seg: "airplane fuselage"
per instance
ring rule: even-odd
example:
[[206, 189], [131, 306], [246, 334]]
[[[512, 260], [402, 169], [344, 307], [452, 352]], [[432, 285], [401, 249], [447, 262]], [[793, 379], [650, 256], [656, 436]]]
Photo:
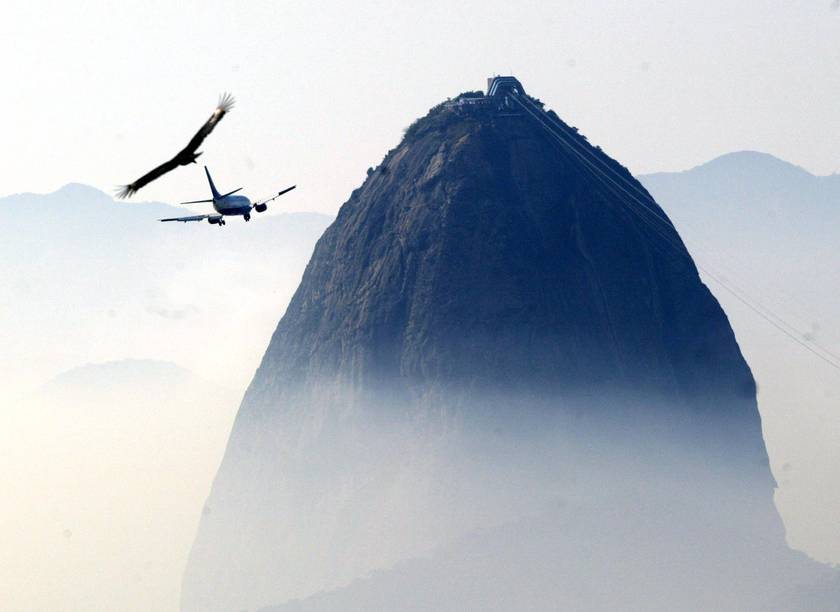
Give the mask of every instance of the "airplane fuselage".
[[232, 195], [213, 200], [213, 208], [220, 214], [226, 216], [242, 216], [249, 215], [252, 209], [252, 203], [246, 196], [236, 195]]
[[248, 197], [234, 194], [241, 191], [241, 187], [223, 194], [217, 190], [206, 166], [205, 171], [212, 195], [212, 199], [187, 201], [180, 204], [212, 203], [216, 214], [207, 214], [159, 219], [163, 222], [197, 222], [205, 220], [212, 225], [225, 226], [224, 216], [242, 216], [246, 222], [250, 220], [252, 210], [261, 213], [265, 212], [269, 202], [295, 188], [294, 185], [280, 192], [269, 199], [252, 203]]

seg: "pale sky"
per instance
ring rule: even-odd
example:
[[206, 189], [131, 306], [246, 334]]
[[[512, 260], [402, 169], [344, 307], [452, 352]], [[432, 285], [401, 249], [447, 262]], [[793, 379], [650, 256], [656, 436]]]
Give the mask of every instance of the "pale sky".
[[[82, 182], [109, 191], [117, 184], [130, 182], [179, 151], [208, 116], [222, 90], [234, 92], [238, 105], [206, 141], [201, 161], [209, 165], [222, 189], [245, 186], [247, 195], [260, 197], [293, 182], [300, 187], [283, 207], [333, 213], [400, 137], [403, 129], [437, 102], [466, 90], [483, 88], [488, 75], [513, 72], [526, 88], [635, 173], [685, 169], [732, 150], [753, 149], [771, 153], [821, 175], [840, 171], [838, 101], [840, 93], [840, 11], [832, 0], [709, 0], [702, 2], [635, 0], [400, 2], [144, 2], [4, 2], [0, 14], [0, 104], [2, 156], [1, 195], [24, 191], [49, 192], [68, 182]], [[172, 202], [207, 197], [200, 166], [182, 168], [141, 191], [137, 199]]]
[[[221, 91], [232, 91], [238, 103], [201, 148], [221, 190], [244, 186], [246, 195], [259, 198], [295, 182], [299, 188], [273, 205], [272, 209], [334, 213], [401, 137], [404, 128], [438, 102], [467, 90], [484, 89], [488, 75], [513, 73], [531, 93], [636, 174], [687, 169], [727, 152], [748, 149], [770, 153], [821, 175], [840, 171], [840, 0], [545, 0], [294, 2], [57, 2], [0, 0], [0, 197], [19, 192], [49, 193], [72, 181], [111, 192], [176, 154], [209, 116]], [[99, 592], [98, 610], [176, 610], [181, 570], [239, 398], [298, 280], [309, 251], [229, 254], [219, 243], [258, 228], [231, 225], [221, 234], [208, 227], [166, 227], [171, 242], [155, 243], [155, 257], [135, 255], [131, 265], [154, 275], [133, 293], [111, 282], [87, 314], [93, 317], [112, 300], [127, 307], [104, 318], [96, 334], [73, 322], [71, 291], [110, 279], [99, 270], [69, 266], [67, 283], [55, 286], [61, 270], [33, 279], [29, 294], [6, 278], [0, 292], [14, 290], [6, 332], [30, 353], [13, 355], [4, 336], [8, 362], [29, 370], [30, 380], [11, 369], [0, 395], [0, 456], [10, 465], [0, 474], [17, 502], [0, 508], [7, 563], [0, 557], [0, 590], [15, 610], [38, 609], [37, 601], [69, 602]], [[804, 376], [787, 388], [781, 374], [761, 389], [764, 424], [775, 468], [792, 461], [794, 470], [781, 473], [778, 500], [793, 544], [824, 560], [837, 561], [836, 512], [837, 453], [834, 399]], [[108, 398], [100, 411], [31, 411], [1, 394], [55, 375], [50, 364], [65, 360], [68, 366], [123, 357], [174, 359], [230, 390], [234, 400], [186, 401], [140, 422]], [[739, 336], [771, 340], [745, 344], [747, 356], [760, 378], [810, 368], [820, 378], [824, 372], [784, 338], [775, 343], [763, 322], [722, 294]], [[134, 199], [175, 202], [209, 196], [201, 165], [181, 168], [143, 189]], [[151, 334], [146, 304], [159, 299], [166, 305], [201, 304], [201, 312], [181, 322], [160, 322]], [[32, 321], [46, 312], [58, 313], [33, 339], [15, 317]], [[181, 232], [191, 232], [205, 246], [184, 254], [172, 247]], [[766, 400], [785, 397], [802, 393], [804, 407], [779, 408]], [[127, 581], [148, 593], [145, 599], [123, 588]], [[9, 269], [29, 260], [24, 256], [5, 258]], [[222, 361], [212, 358], [218, 346], [225, 348]], [[42, 244], [45, 230], [30, 226]]]

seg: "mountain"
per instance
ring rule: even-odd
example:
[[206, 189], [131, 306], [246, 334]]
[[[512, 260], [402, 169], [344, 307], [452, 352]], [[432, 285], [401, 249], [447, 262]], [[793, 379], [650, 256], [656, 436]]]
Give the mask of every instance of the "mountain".
[[[716, 202], [724, 209], [732, 206], [735, 195], [744, 198], [742, 211], [748, 213], [752, 209], [745, 204], [768, 207], [778, 202], [789, 204], [796, 202], [804, 203], [804, 207], [822, 211], [828, 214], [837, 214], [836, 197], [840, 192], [840, 175], [816, 176], [800, 167], [769, 154], [756, 151], [739, 151], [722, 155], [698, 166], [681, 172], [662, 172], [639, 176], [641, 183], [663, 190], [678, 189], [685, 195], [691, 190], [696, 197], [704, 197], [708, 203]], [[791, 216], [797, 211], [785, 206]]]
[[[736, 276], [732, 281], [746, 282], [753, 293], [760, 293], [762, 298], [785, 302], [784, 294], [795, 294], [801, 302], [815, 301], [821, 305], [829, 295], [834, 299], [827, 304], [835, 313], [840, 302], [831, 273], [839, 260], [836, 247], [840, 222], [840, 175], [820, 177], [767, 154], [745, 151], [722, 156], [685, 172], [651, 174], [639, 178], [674, 219], [681, 232], [696, 248], [697, 256]], [[804, 322], [824, 329], [826, 343], [835, 343], [840, 337], [832, 317], [821, 313]], [[773, 293], [783, 294], [773, 299]]]
[[[684, 172], [660, 173], [639, 178], [666, 210], [689, 245], [692, 255], [708, 270], [759, 307], [790, 325], [797, 339], [840, 356], [840, 333], [836, 313], [840, 312], [840, 249], [840, 175], [816, 176], [799, 167], [764, 153], [745, 151], [728, 154]], [[840, 564], [840, 539], [835, 518], [840, 510], [840, 459], [835, 448], [840, 431], [836, 417], [840, 383], [837, 371], [776, 329], [718, 283], [708, 279], [728, 315], [757, 380], [764, 432], [779, 486], [775, 499], [785, 523], [789, 543], [819, 560]]]
[[80, 366], [59, 374], [41, 387], [39, 393], [44, 396], [101, 393], [110, 393], [112, 389], [116, 389], [118, 394], [126, 394], [133, 395], [142, 391], [152, 382], [171, 390], [181, 384], [195, 382], [195, 377], [191, 372], [173, 363], [160, 361], [127, 359], [119, 361]]
[[[785, 548], [783, 530], [772, 502], [774, 486], [762, 437], [753, 379], [721, 307], [700, 279], [673, 226], [653, 230], [569, 148], [560, 147], [532, 116], [492, 99], [477, 104], [463, 98], [438, 106], [408, 129], [402, 141], [352, 194], [320, 241], [243, 399], [191, 553], [181, 592], [184, 612], [249, 609], [312, 597], [315, 609], [478, 609], [508, 576], [511, 598], [503, 609], [556, 609], [556, 601], [593, 602], [591, 609], [614, 609], [623, 600], [627, 609], [757, 609], [812, 579], [810, 562]], [[385, 577], [390, 595], [354, 603], [352, 589], [335, 606], [324, 592], [354, 584], [372, 572]], [[598, 163], [642, 190], [628, 171], [563, 123], [562, 132]], [[430, 558], [436, 570], [400, 583], [399, 563]], [[522, 540], [514, 550], [504, 546], [504, 525], [521, 525]], [[604, 599], [585, 593], [607, 587]], [[665, 588], [673, 596], [650, 603]]]

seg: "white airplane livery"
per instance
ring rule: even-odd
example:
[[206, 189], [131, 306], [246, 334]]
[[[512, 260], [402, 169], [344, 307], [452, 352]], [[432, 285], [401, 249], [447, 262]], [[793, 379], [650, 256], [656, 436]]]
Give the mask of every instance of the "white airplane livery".
[[250, 220], [252, 210], [261, 213], [266, 211], [269, 202], [294, 189], [294, 185], [279, 192], [274, 196], [268, 199], [253, 203], [247, 197], [240, 195], [234, 195], [243, 188], [239, 188], [224, 194], [220, 194], [214, 184], [209, 171], [206, 166], [204, 167], [212, 194], [212, 199], [184, 202], [180, 204], [212, 203], [217, 214], [197, 215], [173, 218], [160, 219], [161, 223], [175, 221], [181, 222], [202, 221], [206, 219], [210, 224], [225, 226], [225, 216], [242, 216], [246, 222]]

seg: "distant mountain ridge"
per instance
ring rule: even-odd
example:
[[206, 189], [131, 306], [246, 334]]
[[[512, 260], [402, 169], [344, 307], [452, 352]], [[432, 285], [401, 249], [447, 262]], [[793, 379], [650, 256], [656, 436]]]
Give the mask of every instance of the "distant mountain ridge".
[[749, 191], [754, 197], [763, 196], [777, 202], [779, 198], [789, 198], [791, 202], [806, 201], [810, 204], [823, 206], [825, 212], [840, 216], [840, 174], [817, 176], [798, 166], [768, 154], [755, 151], [740, 151], [719, 156], [703, 164], [681, 172], [661, 172], [639, 176], [640, 181], [668, 198], [670, 186], [679, 183], [683, 189], [691, 189], [709, 198], [722, 198], [721, 205], [734, 195], [739, 187], [742, 195]]
[[84, 389], [91, 388], [99, 390], [103, 388], [116, 387], [123, 392], [128, 388], [140, 389], [153, 380], [156, 384], [187, 383], [194, 383], [194, 374], [188, 370], [171, 362], [148, 359], [125, 359], [123, 360], [82, 365], [57, 375], [40, 387], [41, 391], [49, 393], [58, 390], [73, 388]]
[[[7, 291], [0, 295], [0, 330], [6, 340], [0, 364], [20, 393], [42, 383], [52, 375], [82, 363], [138, 357], [167, 360], [183, 364], [210, 379], [216, 374], [205, 364], [197, 364], [191, 337], [203, 330], [246, 335], [253, 325], [243, 328], [241, 321], [252, 321], [274, 303], [273, 319], [280, 315], [315, 241], [332, 218], [314, 213], [260, 214], [249, 223], [231, 222], [222, 229], [204, 224], [163, 224], [157, 219], [184, 214], [184, 208], [161, 203], [117, 201], [100, 190], [80, 184], [69, 184], [50, 194], [23, 193], [0, 198], [4, 222], [0, 230], [0, 255]], [[231, 340], [226, 347], [234, 352], [231, 376], [248, 377], [255, 355], [240, 369], [237, 364], [246, 360], [242, 353], [260, 350]]]
[[[156, 222], [160, 217], [172, 215], [183, 215], [186, 208], [162, 202], [135, 200], [119, 200], [95, 187], [79, 183], [69, 183], [50, 193], [23, 192], [0, 197], [0, 205], [29, 205], [36, 202], [36, 212], [49, 212], [57, 206], [65, 206], [67, 202], [72, 202], [72, 208], [62, 210], [55, 220], [66, 222], [69, 216], [75, 216], [87, 220], [92, 216], [99, 219], [103, 213], [112, 218], [122, 217], [132, 219], [141, 217]], [[290, 216], [302, 219], [330, 219], [329, 215], [307, 212], [285, 212], [278, 204], [271, 208], [283, 210], [277, 214], [276, 209], [254, 218], [271, 225], [277, 217], [285, 217]], [[201, 223], [195, 225], [202, 228]]]
[[[664, 171], [640, 175], [642, 179], [672, 174], [678, 174], [707, 173], [716, 172], [722, 175], [745, 175], [751, 173], [758, 173], [765, 177], [769, 170], [780, 171], [782, 177], [818, 177], [812, 173], [798, 165], [781, 159], [771, 154], [753, 150], [743, 150], [722, 154], [687, 170], [671, 172]], [[818, 178], [830, 178], [840, 176], [837, 173]]]

